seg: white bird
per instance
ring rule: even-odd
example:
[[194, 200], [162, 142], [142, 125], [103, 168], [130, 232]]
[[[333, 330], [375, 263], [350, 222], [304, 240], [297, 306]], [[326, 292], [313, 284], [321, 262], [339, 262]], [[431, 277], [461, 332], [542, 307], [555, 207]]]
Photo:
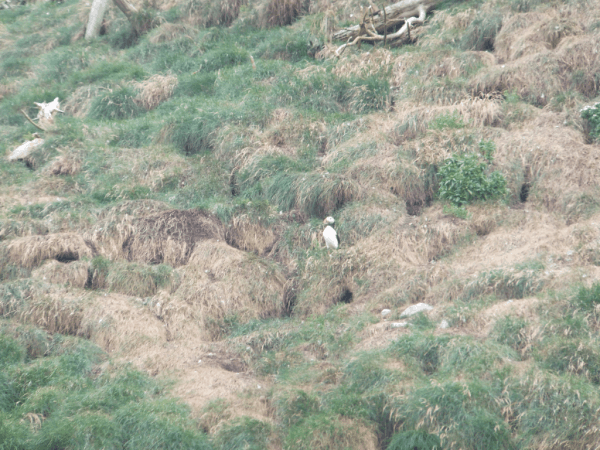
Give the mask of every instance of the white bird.
[[324, 224], [327, 224], [323, 232], [323, 236], [325, 240], [326, 245], [328, 249], [331, 247], [337, 249], [339, 245], [339, 239], [333, 225], [335, 221], [333, 217], [329, 216], [324, 220]]

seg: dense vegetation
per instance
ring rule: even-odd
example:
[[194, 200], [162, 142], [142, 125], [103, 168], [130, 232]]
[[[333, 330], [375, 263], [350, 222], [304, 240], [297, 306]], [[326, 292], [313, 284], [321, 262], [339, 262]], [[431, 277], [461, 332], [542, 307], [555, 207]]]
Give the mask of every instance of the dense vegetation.
[[[402, 45], [349, 47], [340, 58], [334, 57], [333, 29], [354, 24], [368, 1], [187, 0], [145, 3], [132, 23], [111, 5], [100, 38], [85, 42], [81, 32], [90, 8], [84, 1], [20, 2], [0, 11], [0, 153], [7, 154], [39, 132], [45, 143], [22, 161], [0, 160], [0, 450], [17, 449], [465, 449], [592, 449], [600, 440], [600, 272], [600, 112], [600, 13], [593, 0], [447, 0], [438, 5]], [[59, 97], [63, 111], [45, 132], [33, 128], [21, 111], [35, 118], [38, 103]], [[341, 249], [329, 253], [320, 240], [323, 218], [334, 215]], [[403, 309], [421, 301], [434, 306], [430, 312], [402, 318]]]

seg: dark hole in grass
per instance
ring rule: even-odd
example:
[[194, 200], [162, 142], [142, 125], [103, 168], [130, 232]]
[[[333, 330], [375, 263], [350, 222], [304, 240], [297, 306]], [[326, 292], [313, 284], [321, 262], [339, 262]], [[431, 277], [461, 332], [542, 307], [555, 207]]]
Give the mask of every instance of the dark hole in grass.
[[418, 216], [421, 214], [423, 207], [430, 207], [432, 201], [431, 196], [427, 195], [425, 200], [418, 199], [416, 200], [409, 200], [405, 201], [407, 213], [412, 216]]
[[343, 303], [348, 304], [352, 302], [353, 298], [353, 293], [348, 289], [346, 287], [340, 296], [338, 303]]
[[292, 281], [288, 281], [284, 288], [283, 298], [283, 302], [284, 308], [283, 315], [287, 317], [291, 316], [296, 303], [297, 295], [297, 283]]
[[231, 372], [238, 373], [243, 372], [246, 370], [246, 366], [244, 362], [240, 360], [235, 359], [231, 359], [229, 360], [225, 360], [219, 361], [219, 365], [225, 370]]
[[525, 182], [522, 186], [520, 191], [520, 195], [519, 197], [521, 202], [523, 203], [527, 201], [529, 193], [530, 188], [530, 184], [529, 182]]
[[419, 200], [417, 201], [406, 201], [406, 209], [408, 214], [412, 216], [417, 216], [421, 214], [422, 206], [423, 208], [423, 202]]
[[240, 192], [239, 183], [238, 185], [236, 174], [235, 172], [232, 172], [230, 176], [229, 183], [232, 197], [233, 196], [238, 196]]
[[64, 263], [69, 263], [75, 261], [77, 261], [79, 258], [77, 254], [69, 252], [68, 252], [57, 255], [55, 259], [59, 262]]

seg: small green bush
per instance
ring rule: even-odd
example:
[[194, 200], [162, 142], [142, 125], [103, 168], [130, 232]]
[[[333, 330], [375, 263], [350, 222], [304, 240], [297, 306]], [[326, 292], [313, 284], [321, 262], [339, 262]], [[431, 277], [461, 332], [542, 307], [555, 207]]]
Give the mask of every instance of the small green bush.
[[456, 206], [462, 206], [473, 202], [505, 198], [507, 194], [506, 180], [502, 174], [496, 171], [486, 175], [487, 164], [480, 162], [478, 155], [474, 154], [464, 154], [462, 155], [454, 155], [445, 161], [438, 171], [439, 188], [438, 195], [440, 199], [449, 201]]
[[89, 116], [94, 119], [105, 120], [118, 120], [134, 118], [142, 114], [143, 109], [134, 102], [135, 94], [131, 88], [120, 88], [118, 90], [101, 95], [94, 99], [90, 108]]
[[600, 139], [600, 101], [591, 106], [589, 105], [584, 107], [581, 111], [581, 117], [587, 120], [589, 124], [590, 128], [589, 132], [591, 137], [597, 140]]
[[428, 433], [424, 431], [411, 430], [409, 431], [400, 432], [395, 434], [387, 448], [387, 450], [442, 450], [440, 438], [437, 435]]

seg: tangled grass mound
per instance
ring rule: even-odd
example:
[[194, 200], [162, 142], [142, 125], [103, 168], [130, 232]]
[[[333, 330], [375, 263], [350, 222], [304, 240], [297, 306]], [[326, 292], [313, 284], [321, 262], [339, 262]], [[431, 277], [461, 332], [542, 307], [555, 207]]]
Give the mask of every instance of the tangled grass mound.
[[9, 263], [29, 268], [35, 267], [45, 260], [52, 259], [62, 262], [66, 262], [78, 260], [84, 257], [89, 258], [93, 257], [95, 252], [91, 243], [86, 242], [83, 237], [75, 233], [59, 233], [40, 236], [41, 235], [35, 235], [18, 238], [11, 241], [6, 247], [7, 255]]
[[177, 267], [187, 262], [197, 243], [207, 239], [217, 239], [224, 240], [225, 236], [220, 221], [215, 216], [207, 212], [198, 210], [170, 210], [133, 221], [131, 234], [123, 244], [124, 252], [128, 260], [153, 264], [165, 263]]
[[284, 288], [286, 280], [279, 268], [273, 264], [231, 247], [221, 240], [205, 240], [196, 245], [187, 265], [178, 269], [182, 280], [173, 295], [159, 295], [156, 300], [160, 302], [167, 328], [172, 335], [199, 334], [209, 339], [217, 339], [227, 332], [229, 326], [247, 322], [252, 319], [279, 317], [288, 311], [290, 305], [285, 304]]

